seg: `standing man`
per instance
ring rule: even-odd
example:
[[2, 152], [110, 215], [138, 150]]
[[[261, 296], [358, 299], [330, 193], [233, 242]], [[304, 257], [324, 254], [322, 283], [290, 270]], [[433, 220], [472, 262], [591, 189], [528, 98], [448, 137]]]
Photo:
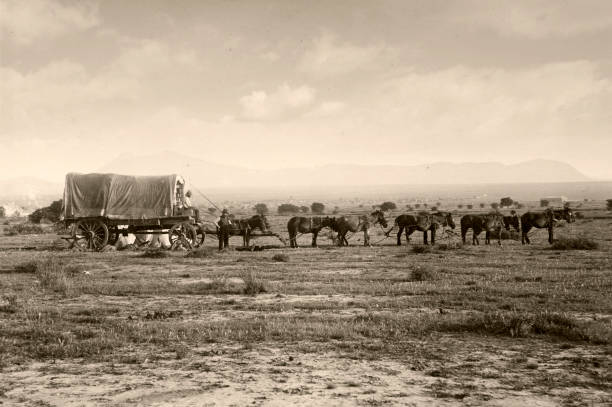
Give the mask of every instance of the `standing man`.
[[218, 232], [219, 248], [220, 251], [225, 248], [229, 248], [229, 238], [231, 231], [231, 227], [232, 223], [227, 209], [223, 209], [220, 218], [217, 223], [219, 234]]

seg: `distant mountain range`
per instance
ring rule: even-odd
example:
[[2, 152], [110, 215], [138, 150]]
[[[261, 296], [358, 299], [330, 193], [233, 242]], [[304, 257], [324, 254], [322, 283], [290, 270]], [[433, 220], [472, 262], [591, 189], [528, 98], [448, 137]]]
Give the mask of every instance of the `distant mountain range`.
[[[308, 168], [293, 168], [274, 170], [257, 170], [233, 166], [221, 165], [186, 155], [173, 152], [164, 152], [159, 154], [142, 156], [123, 153], [96, 171], [136, 175], [150, 175], [178, 173], [184, 176], [188, 183], [204, 190], [208, 188], [237, 189], [241, 187], [252, 188], [312, 187], [398, 185], [473, 184], [540, 183], [592, 181], [567, 163], [549, 160], [533, 160], [511, 165], [494, 162], [472, 163], [455, 163], [441, 162], [424, 165], [401, 166], [393, 165], [376, 165], [372, 166], [343, 164], [328, 165]], [[60, 198], [63, 190], [63, 180], [52, 182], [28, 177], [0, 181], [0, 196], [4, 202], [11, 201], [24, 206], [38, 205], [41, 199], [47, 201], [49, 197]]]
[[366, 185], [428, 184], [458, 184], [553, 182], [566, 182], [589, 181], [590, 179], [567, 163], [549, 160], [533, 160], [511, 165], [507, 165], [495, 162], [473, 163], [453, 163], [441, 162], [424, 165], [403, 166], [389, 165], [377, 165], [373, 166], [344, 164], [329, 165], [307, 168], [291, 168], [276, 170], [257, 170], [217, 164], [171, 151], [158, 154], [145, 156], [121, 155], [100, 169], [100, 172], [112, 172], [138, 175], [176, 173], [182, 174], [189, 182], [200, 187], [254, 187], [303, 186]]

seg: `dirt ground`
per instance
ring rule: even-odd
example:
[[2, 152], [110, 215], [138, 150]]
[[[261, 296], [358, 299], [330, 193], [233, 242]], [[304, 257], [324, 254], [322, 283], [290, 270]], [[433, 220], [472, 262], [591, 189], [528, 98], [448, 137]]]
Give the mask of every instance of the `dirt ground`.
[[[384, 240], [381, 230], [371, 234], [375, 247], [361, 247], [360, 236], [352, 236], [350, 248], [333, 247], [324, 234], [317, 249], [308, 247], [310, 236], [300, 237], [301, 249], [283, 248], [253, 252], [230, 250], [217, 254], [214, 237], [207, 239], [208, 248], [190, 255], [186, 252], [151, 252], [132, 250], [92, 253], [63, 250], [55, 235], [0, 236], [0, 404], [8, 406], [120, 406], [367, 405], [600, 406], [612, 405], [612, 216], [595, 212], [573, 224], [557, 228], [557, 235], [595, 237], [599, 247], [593, 250], [551, 250], [544, 231], [534, 235], [530, 247], [508, 239], [502, 245], [461, 246], [455, 236], [440, 239], [436, 248], [421, 250], [421, 233], [414, 234], [410, 245], [395, 246], [395, 236]], [[278, 218], [272, 226], [281, 232], [285, 218]], [[255, 244], [279, 244], [265, 237]]]

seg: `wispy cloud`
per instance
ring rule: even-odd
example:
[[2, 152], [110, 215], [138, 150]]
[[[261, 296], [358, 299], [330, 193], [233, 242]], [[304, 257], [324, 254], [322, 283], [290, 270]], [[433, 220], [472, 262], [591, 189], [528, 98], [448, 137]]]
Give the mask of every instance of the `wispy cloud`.
[[100, 24], [97, 7], [93, 3], [87, 2], [79, 2], [68, 5], [59, 2], [47, 0], [31, 0], [27, 1], [13, 0], [3, 0], [0, 4], [0, 26], [4, 37], [16, 43], [24, 45], [37, 40], [56, 37], [68, 33], [73, 33], [91, 28]]
[[384, 67], [389, 60], [394, 57], [394, 50], [386, 45], [373, 45], [361, 46], [340, 42], [335, 36], [328, 34], [323, 34], [313, 40], [311, 47], [306, 50], [302, 56], [298, 64], [298, 69], [303, 72], [318, 75], [339, 75], [360, 70], [368, 70], [380, 67]]
[[448, 16], [454, 22], [472, 28], [485, 28], [506, 36], [520, 36], [535, 39], [554, 37], [567, 37], [612, 28], [612, 8], [609, 0], [587, 0], [558, 2], [546, 0], [510, 1], [504, 2], [480, 0], [459, 1], [448, 10]]
[[272, 92], [267, 92], [263, 90], [257, 90], [240, 98], [240, 102], [243, 110], [243, 116], [248, 119], [257, 120], [264, 120], [279, 119], [285, 114], [297, 111], [311, 104], [315, 98], [315, 89], [305, 85], [293, 87], [287, 84], [283, 84]]

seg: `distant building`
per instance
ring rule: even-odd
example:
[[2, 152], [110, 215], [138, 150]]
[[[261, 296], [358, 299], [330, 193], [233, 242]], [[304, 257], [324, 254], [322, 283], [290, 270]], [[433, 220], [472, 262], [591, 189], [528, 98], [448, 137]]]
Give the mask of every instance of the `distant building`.
[[540, 198], [540, 206], [553, 206], [551, 207], [559, 206], [563, 206], [568, 200], [568, 198], [564, 196], [549, 196], [551, 197], [546, 197]]

